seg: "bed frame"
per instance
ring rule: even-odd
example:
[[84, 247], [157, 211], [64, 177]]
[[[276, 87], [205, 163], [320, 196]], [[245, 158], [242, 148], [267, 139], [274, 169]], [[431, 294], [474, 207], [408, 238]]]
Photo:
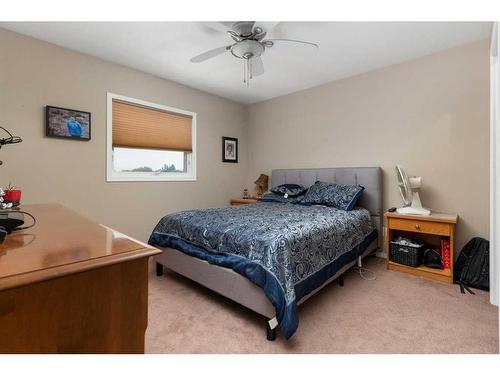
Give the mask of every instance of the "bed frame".
[[[276, 336], [277, 321], [275, 317], [275, 309], [261, 289], [246, 278], [228, 268], [212, 265], [205, 261], [185, 254], [177, 250], [166, 247], [159, 247], [163, 252], [155, 257], [156, 265], [156, 275], [161, 276], [165, 267], [178, 273], [266, 317], [266, 332], [268, 340], [274, 340]], [[272, 171], [271, 180], [271, 188], [286, 183], [295, 183], [309, 187], [317, 180], [347, 184], [358, 184], [366, 187], [358, 204], [369, 210], [373, 221], [378, 230], [379, 238], [370, 244], [361, 257], [362, 258], [373, 253], [378, 249], [381, 242], [382, 186], [381, 169], [377, 167], [350, 167], [346, 168], [291, 169], [280, 169]], [[355, 260], [344, 266], [323, 285], [302, 298], [297, 304], [301, 304], [325, 286], [338, 278], [339, 285], [344, 286], [343, 273], [356, 264]]]

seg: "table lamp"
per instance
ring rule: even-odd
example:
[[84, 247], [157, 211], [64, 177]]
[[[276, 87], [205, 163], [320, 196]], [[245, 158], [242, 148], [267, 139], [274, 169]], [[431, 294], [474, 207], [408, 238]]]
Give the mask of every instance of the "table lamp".
[[268, 182], [269, 178], [267, 175], [263, 174], [261, 174], [258, 179], [253, 183], [255, 183], [257, 188], [257, 192], [256, 194], [259, 199], [268, 188]]

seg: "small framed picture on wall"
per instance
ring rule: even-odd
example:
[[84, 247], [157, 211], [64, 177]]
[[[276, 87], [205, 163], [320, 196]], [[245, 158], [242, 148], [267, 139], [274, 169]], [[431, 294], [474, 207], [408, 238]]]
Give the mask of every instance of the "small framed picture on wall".
[[46, 136], [50, 137], [65, 138], [79, 140], [85, 140], [87, 141], [91, 139], [91, 113], [83, 111], [69, 109], [51, 106], [46, 106], [46, 125], [45, 123]]
[[222, 162], [228, 162], [237, 163], [238, 161], [238, 139], [236, 138], [226, 137], [222, 137]]

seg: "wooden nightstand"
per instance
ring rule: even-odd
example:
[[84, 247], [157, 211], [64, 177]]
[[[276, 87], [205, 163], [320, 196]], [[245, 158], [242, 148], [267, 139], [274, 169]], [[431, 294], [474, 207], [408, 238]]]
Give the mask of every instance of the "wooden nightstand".
[[238, 199], [231, 199], [230, 204], [233, 205], [242, 205], [246, 204], [255, 203], [260, 202], [258, 201], [260, 200], [251, 198], [245, 199], [242, 198]]
[[[408, 215], [387, 212], [383, 215], [386, 217], [386, 240], [387, 262], [387, 269], [397, 270], [419, 276], [448, 283], [453, 283], [454, 245], [454, 241], [455, 225], [458, 220], [458, 216], [454, 214], [432, 213], [428, 216]], [[396, 263], [390, 260], [389, 247], [389, 242], [398, 235], [407, 236], [410, 238], [421, 240], [433, 245], [440, 246], [442, 237], [450, 240], [450, 269], [436, 269], [427, 267], [423, 265], [416, 267], [412, 267]]]

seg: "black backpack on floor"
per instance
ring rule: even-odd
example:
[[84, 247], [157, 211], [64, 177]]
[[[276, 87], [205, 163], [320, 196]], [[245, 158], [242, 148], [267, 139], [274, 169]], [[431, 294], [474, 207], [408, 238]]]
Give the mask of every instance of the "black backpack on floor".
[[460, 285], [461, 292], [465, 293], [464, 289], [468, 291], [469, 293], [474, 294], [469, 288], [470, 287], [489, 291], [489, 241], [479, 237], [475, 237], [466, 244], [459, 255], [456, 262], [454, 270], [454, 279], [456, 283]]

